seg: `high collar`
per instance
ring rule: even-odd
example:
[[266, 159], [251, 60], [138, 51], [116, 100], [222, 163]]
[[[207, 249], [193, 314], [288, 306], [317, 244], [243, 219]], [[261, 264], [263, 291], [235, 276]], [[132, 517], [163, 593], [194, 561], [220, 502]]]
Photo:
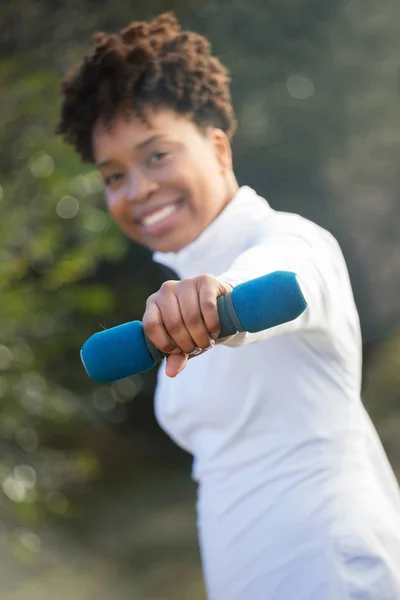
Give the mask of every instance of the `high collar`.
[[153, 261], [164, 265], [176, 272], [180, 278], [190, 277], [205, 273], [217, 275], [228, 267], [238, 254], [246, 248], [252, 231], [267, 217], [273, 212], [267, 201], [257, 195], [255, 191], [247, 186], [242, 186], [223, 210], [197, 238], [178, 252], [154, 252]]

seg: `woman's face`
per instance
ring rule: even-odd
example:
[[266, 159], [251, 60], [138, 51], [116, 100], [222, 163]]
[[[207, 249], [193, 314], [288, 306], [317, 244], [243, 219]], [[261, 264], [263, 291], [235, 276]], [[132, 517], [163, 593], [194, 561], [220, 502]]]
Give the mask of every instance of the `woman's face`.
[[150, 114], [150, 124], [145, 124], [132, 113], [128, 119], [125, 113], [119, 112], [108, 127], [98, 121], [93, 133], [93, 146], [94, 156], [104, 181], [107, 206], [112, 217], [129, 238], [151, 249], [164, 252], [177, 251], [196, 239], [231, 199], [237, 188], [232, 171], [230, 144], [224, 133], [218, 129], [210, 128], [207, 133], [202, 133], [191, 120], [168, 109], [161, 109]]

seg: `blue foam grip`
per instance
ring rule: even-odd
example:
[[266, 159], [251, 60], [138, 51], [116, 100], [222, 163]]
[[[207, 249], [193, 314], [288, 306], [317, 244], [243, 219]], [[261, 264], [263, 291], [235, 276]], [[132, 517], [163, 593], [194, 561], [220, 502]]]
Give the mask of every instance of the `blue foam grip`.
[[97, 333], [90, 337], [82, 347], [81, 352], [81, 359], [88, 374], [93, 380], [100, 382], [109, 382], [116, 381], [150, 369], [156, 364], [146, 345], [143, 327], [141, 321], [132, 321]]
[[301, 290], [295, 273], [287, 271], [277, 271], [236, 286], [232, 292], [232, 301], [243, 330], [252, 333], [262, 331], [293, 320], [303, 313], [307, 305]]

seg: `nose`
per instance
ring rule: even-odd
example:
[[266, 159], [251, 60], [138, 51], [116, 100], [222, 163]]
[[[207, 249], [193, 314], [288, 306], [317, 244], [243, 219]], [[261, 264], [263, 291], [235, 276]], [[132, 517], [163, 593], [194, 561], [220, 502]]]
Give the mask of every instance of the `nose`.
[[135, 170], [130, 173], [127, 180], [127, 186], [126, 193], [128, 202], [136, 204], [145, 204], [158, 188], [156, 181], [151, 177], [139, 170]]

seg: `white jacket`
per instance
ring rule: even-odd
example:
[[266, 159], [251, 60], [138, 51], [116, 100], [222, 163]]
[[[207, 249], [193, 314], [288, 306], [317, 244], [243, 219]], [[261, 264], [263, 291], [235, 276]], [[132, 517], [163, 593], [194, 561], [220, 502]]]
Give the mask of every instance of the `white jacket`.
[[178, 253], [155, 253], [154, 260], [174, 269], [182, 279], [207, 272], [234, 285], [276, 270], [296, 271], [309, 308], [296, 320], [256, 334], [240, 333], [191, 361], [176, 379], [167, 378], [162, 365], [159, 371], [155, 407], [158, 422], [177, 444], [194, 455], [193, 476], [198, 483], [198, 533], [209, 600], [400, 600], [400, 497], [398, 486], [376, 432], [360, 399], [362, 353], [359, 321], [345, 262], [338, 244], [328, 232], [298, 215], [275, 211], [249, 187], [242, 187], [224, 210], [196, 240]]

